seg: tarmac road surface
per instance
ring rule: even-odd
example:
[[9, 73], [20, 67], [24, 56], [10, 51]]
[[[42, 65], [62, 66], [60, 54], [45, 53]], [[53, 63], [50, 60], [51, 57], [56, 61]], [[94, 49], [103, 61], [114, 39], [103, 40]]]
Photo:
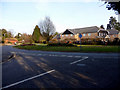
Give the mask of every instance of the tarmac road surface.
[[11, 46], [3, 46], [3, 50], [7, 52], [8, 51], [11, 53], [15, 53], [15, 57], [13, 58], [9, 61], [2, 64], [2, 88], [0, 89], [11, 88], [114, 88], [119, 87], [120, 81], [120, 74], [119, 76], [120, 69], [119, 64], [120, 66], [120, 60], [119, 62], [120, 57], [118, 53], [85, 53], [57, 52], [38, 51], [26, 50], [22, 50], [14, 48]]

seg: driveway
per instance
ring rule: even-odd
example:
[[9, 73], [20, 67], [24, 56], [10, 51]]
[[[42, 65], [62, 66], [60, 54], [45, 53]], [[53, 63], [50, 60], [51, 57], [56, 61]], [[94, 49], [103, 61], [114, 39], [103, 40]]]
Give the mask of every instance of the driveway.
[[2, 64], [2, 88], [50, 88], [114, 88], [118, 87], [119, 81], [119, 64], [120, 66], [119, 59], [120, 57], [118, 53], [81, 53], [61, 52], [55, 52], [39, 51], [23, 50], [14, 48], [11, 46], [3, 46], [2, 50], [4, 51], [8, 51], [11, 53], [15, 53], [15, 57], [13, 58], [9, 61]]

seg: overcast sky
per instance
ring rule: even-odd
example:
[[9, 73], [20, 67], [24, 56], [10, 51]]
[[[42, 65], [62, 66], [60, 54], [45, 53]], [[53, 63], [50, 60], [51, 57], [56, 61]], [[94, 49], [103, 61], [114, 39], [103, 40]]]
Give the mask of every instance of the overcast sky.
[[40, 22], [42, 20], [46, 17], [44, 16], [49, 16], [53, 22], [56, 28], [57, 33], [58, 32], [62, 32], [66, 29], [79, 28], [93, 26], [98, 26], [98, 27], [103, 24], [105, 27], [106, 29], [106, 26], [109, 20], [110, 16], [116, 17], [117, 20], [118, 18], [116, 14], [115, 16], [115, 12], [111, 10], [107, 10], [104, 4], [103, 6], [103, 3], [105, 2], [101, 2], [98, 0], [74, 0], [67, 0], [66, 2], [63, 0], [50, 0], [52, 1], [44, 0], [45, 1], [41, 0], [38, 3], [38, 0], [16, 0], [18, 1], [12, 0], [2, 0], [0, 3], [0, 18], [0, 28], [4, 28], [13, 32], [16, 34], [19, 32], [21, 33], [25, 33], [32, 34], [32, 33], [36, 24], [37, 26]]

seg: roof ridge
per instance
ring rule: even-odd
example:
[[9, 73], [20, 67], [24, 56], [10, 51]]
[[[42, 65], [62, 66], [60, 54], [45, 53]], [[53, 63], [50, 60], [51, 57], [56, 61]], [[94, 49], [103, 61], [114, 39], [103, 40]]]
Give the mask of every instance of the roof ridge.
[[99, 28], [96, 26], [88, 26], [90, 27], [84, 27], [80, 28], [68, 29], [69, 30], [73, 30], [79, 29], [90, 28], [95, 27]]

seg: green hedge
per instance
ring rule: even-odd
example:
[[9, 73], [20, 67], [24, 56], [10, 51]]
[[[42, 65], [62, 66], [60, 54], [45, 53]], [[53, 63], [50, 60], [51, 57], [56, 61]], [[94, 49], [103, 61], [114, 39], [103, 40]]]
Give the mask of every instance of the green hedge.
[[51, 43], [46, 46], [76, 46], [76, 45], [65, 43]]

